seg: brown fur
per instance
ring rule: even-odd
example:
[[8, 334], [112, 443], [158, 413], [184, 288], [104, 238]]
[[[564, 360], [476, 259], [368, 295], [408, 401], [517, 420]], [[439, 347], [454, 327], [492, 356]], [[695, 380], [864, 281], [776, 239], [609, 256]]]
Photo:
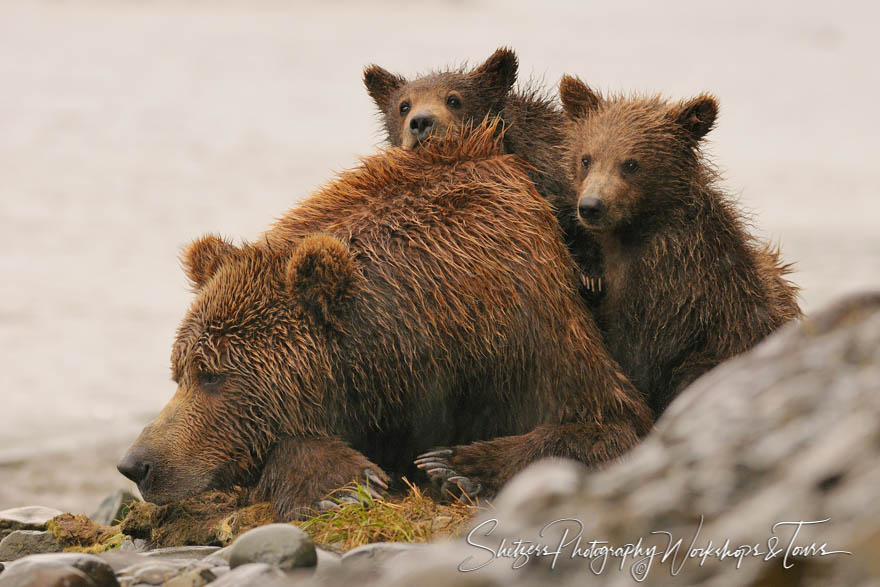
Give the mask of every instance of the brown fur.
[[[485, 119], [499, 118], [505, 131], [503, 141], [504, 152], [517, 155], [528, 164], [528, 173], [538, 192], [550, 201], [562, 227], [566, 244], [585, 277], [597, 277], [601, 272], [601, 263], [596, 242], [575, 219], [572, 206], [574, 197], [567, 171], [560, 155], [565, 119], [559, 108], [537, 88], [514, 89], [518, 68], [518, 58], [511, 49], [500, 48], [482, 64], [470, 71], [463, 69], [435, 72], [410, 80], [387, 71], [377, 65], [368, 66], [364, 72], [364, 83], [377, 106], [389, 143], [409, 149], [418, 147], [421, 143], [409, 129], [413, 116], [428, 114], [435, 119], [434, 134], [442, 136], [449, 130], [455, 131], [463, 125], [476, 124]], [[585, 289], [584, 294], [592, 301], [598, 293]], [[401, 104], [406, 104], [410, 110], [401, 114]], [[458, 101], [450, 105], [450, 97]]]
[[564, 108], [571, 120], [567, 138], [568, 160], [579, 198], [598, 198], [601, 207], [581, 210], [583, 224], [597, 235], [605, 262], [606, 295], [598, 311], [607, 345], [633, 383], [647, 396], [658, 415], [687, 384], [718, 363], [749, 348], [787, 321], [802, 316], [796, 300], [797, 288], [784, 278], [791, 268], [780, 261], [779, 252], [757, 242], [748, 232], [746, 224], [733, 202], [717, 186], [717, 176], [699, 149], [700, 140], [713, 126], [717, 110], [716, 100], [706, 94], [686, 102], [669, 104], [657, 97], [600, 97], [579, 80], [565, 76], [559, 89]]
[[631, 447], [650, 425], [650, 411], [602, 346], [598, 330], [575, 288], [576, 270], [563, 246], [551, 211], [515, 158], [501, 155], [498, 130], [491, 126], [461, 138], [437, 142], [416, 151], [390, 150], [367, 159], [285, 214], [258, 243], [236, 247], [209, 236], [193, 244], [185, 255], [185, 269], [196, 284], [197, 296], [180, 327], [171, 360], [178, 393], [130, 449], [153, 461], [152, 481], [141, 488], [147, 499], [161, 504], [212, 488], [255, 485], [258, 494], [272, 500], [280, 518], [289, 518], [345, 482], [363, 478], [365, 469], [417, 478], [412, 457], [436, 445], [458, 445], [459, 469], [494, 490], [527, 463], [542, 456], [562, 455], [598, 465]]

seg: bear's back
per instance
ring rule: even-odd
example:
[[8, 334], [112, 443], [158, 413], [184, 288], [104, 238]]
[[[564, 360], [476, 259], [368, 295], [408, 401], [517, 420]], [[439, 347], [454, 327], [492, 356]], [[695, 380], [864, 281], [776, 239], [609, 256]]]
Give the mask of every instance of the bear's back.
[[309, 235], [322, 232], [346, 241], [367, 275], [392, 287], [417, 287], [419, 291], [447, 298], [435, 300], [440, 306], [456, 304], [456, 294], [471, 294], [486, 302], [509, 307], [516, 299], [530, 295], [546, 300], [563, 295], [575, 284], [574, 269], [565, 250], [550, 206], [535, 190], [524, 167], [516, 157], [502, 154], [498, 138], [484, 129], [414, 151], [392, 148], [364, 160], [362, 166], [342, 175], [280, 218], [264, 237], [271, 247], [288, 246]]
[[[563, 243], [551, 206], [537, 193], [520, 159], [503, 153], [498, 134], [489, 126], [412, 151], [392, 148], [364, 160], [360, 167], [345, 173], [283, 216], [263, 237], [271, 248], [290, 246], [311, 233], [331, 234], [347, 243], [360, 264], [365, 282], [349, 323], [348, 351], [376, 357], [362, 377], [386, 379], [388, 403], [405, 394], [421, 393], [425, 419], [438, 418], [435, 406], [448, 405], [448, 393], [461, 396], [460, 409], [478, 410], [494, 406], [479, 428], [479, 437], [524, 432], [553, 412], [564, 411], [573, 394], [588, 394], [588, 365], [593, 359], [583, 338], [596, 336], [592, 321], [576, 290], [577, 271]], [[473, 439], [474, 430], [457, 430], [454, 435]], [[510, 411], [498, 411], [499, 402], [510, 404]]]

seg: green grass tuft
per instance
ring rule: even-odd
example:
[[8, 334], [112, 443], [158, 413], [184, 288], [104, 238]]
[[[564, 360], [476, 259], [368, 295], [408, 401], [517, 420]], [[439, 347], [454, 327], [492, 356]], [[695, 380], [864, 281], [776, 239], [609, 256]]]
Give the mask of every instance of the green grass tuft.
[[457, 536], [480, 508], [473, 505], [461, 504], [440, 504], [425, 495], [414, 485], [404, 479], [409, 489], [408, 494], [401, 499], [392, 501], [373, 498], [364, 485], [354, 484], [340, 490], [358, 498], [357, 504], [334, 499], [340, 506], [332, 510], [320, 513], [314, 517], [296, 524], [308, 533], [317, 544], [344, 551], [372, 542], [425, 542], [441, 536]]

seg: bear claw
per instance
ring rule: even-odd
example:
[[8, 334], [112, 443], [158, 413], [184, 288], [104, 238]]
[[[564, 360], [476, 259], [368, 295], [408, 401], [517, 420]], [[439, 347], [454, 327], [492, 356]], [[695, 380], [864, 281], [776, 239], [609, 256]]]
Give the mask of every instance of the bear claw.
[[[333, 493], [327, 498], [316, 503], [316, 510], [323, 512], [336, 509], [342, 506], [351, 503], [361, 503], [366, 506], [370, 503], [359, 494], [358, 489], [347, 486], [341, 490]], [[385, 492], [389, 489], [387, 481], [383, 478], [384, 474], [378, 472], [372, 469], [365, 469], [362, 474], [363, 478], [360, 484], [361, 488], [366, 491], [370, 498], [374, 500], [384, 500], [387, 496]]]
[[376, 486], [386, 491], [390, 488], [388, 485], [376, 472], [371, 469], [366, 469], [364, 472], [364, 476], [367, 481], [371, 494], [373, 493], [372, 486]]
[[321, 512], [326, 512], [338, 508], [340, 504], [330, 500], [322, 500], [317, 503], [316, 509]]
[[423, 460], [425, 460], [430, 457], [445, 457], [452, 456], [453, 452], [451, 448], [441, 448], [421, 454], [416, 460], [416, 462]]
[[452, 476], [447, 479], [447, 482], [454, 482], [458, 487], [462, 495], [470, 499], [476, 498], [482, 490], [481, 484], [463, 476]]
[[453, 450], [448, 448], [441, 448], [420, 455], [414, 462], [418, 468], [426, 472], [432, 482], [439, 486], [441, 495], [444, 496], [451, 495], [460, 500], [464, 499], [471, 502], [482, 490], [481, 484], [457, 473], [450, 462], [453, 455]]
[[[426, 468], [426, 473], [433, 478], [443, 480], [447, 480], [451, 477], [456, 476], [455, 471], [446, 467], [436, 466], [432, 468]], [[428, 465], [437, 465], [437, 463], [431, 463]]]

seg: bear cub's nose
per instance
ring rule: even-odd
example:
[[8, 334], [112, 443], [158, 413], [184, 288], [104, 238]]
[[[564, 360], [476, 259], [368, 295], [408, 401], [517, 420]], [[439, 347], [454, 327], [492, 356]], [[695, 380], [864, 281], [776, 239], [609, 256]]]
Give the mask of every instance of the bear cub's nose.
[[410, 130], [413, 135], [420, 139], [425, 138], [432, 131], [435, 124], [435, 119], [431, 114], [425, 113], [418, 113], [413, 116], [410, 121]]
[[578, 204], [578, 215], [584, 222], [593, 223], [600, 219], [605, 209], [605, 206], [601, 199], [591, 196], [584, 196], [579, 199]]
[[134, 482], [139, 485], [148, 477], [152, 469], [151, 463], [141, 458], [132, 452], [128, 452], [121, 458], [117, 464], [117, 468], [120, 473]]

